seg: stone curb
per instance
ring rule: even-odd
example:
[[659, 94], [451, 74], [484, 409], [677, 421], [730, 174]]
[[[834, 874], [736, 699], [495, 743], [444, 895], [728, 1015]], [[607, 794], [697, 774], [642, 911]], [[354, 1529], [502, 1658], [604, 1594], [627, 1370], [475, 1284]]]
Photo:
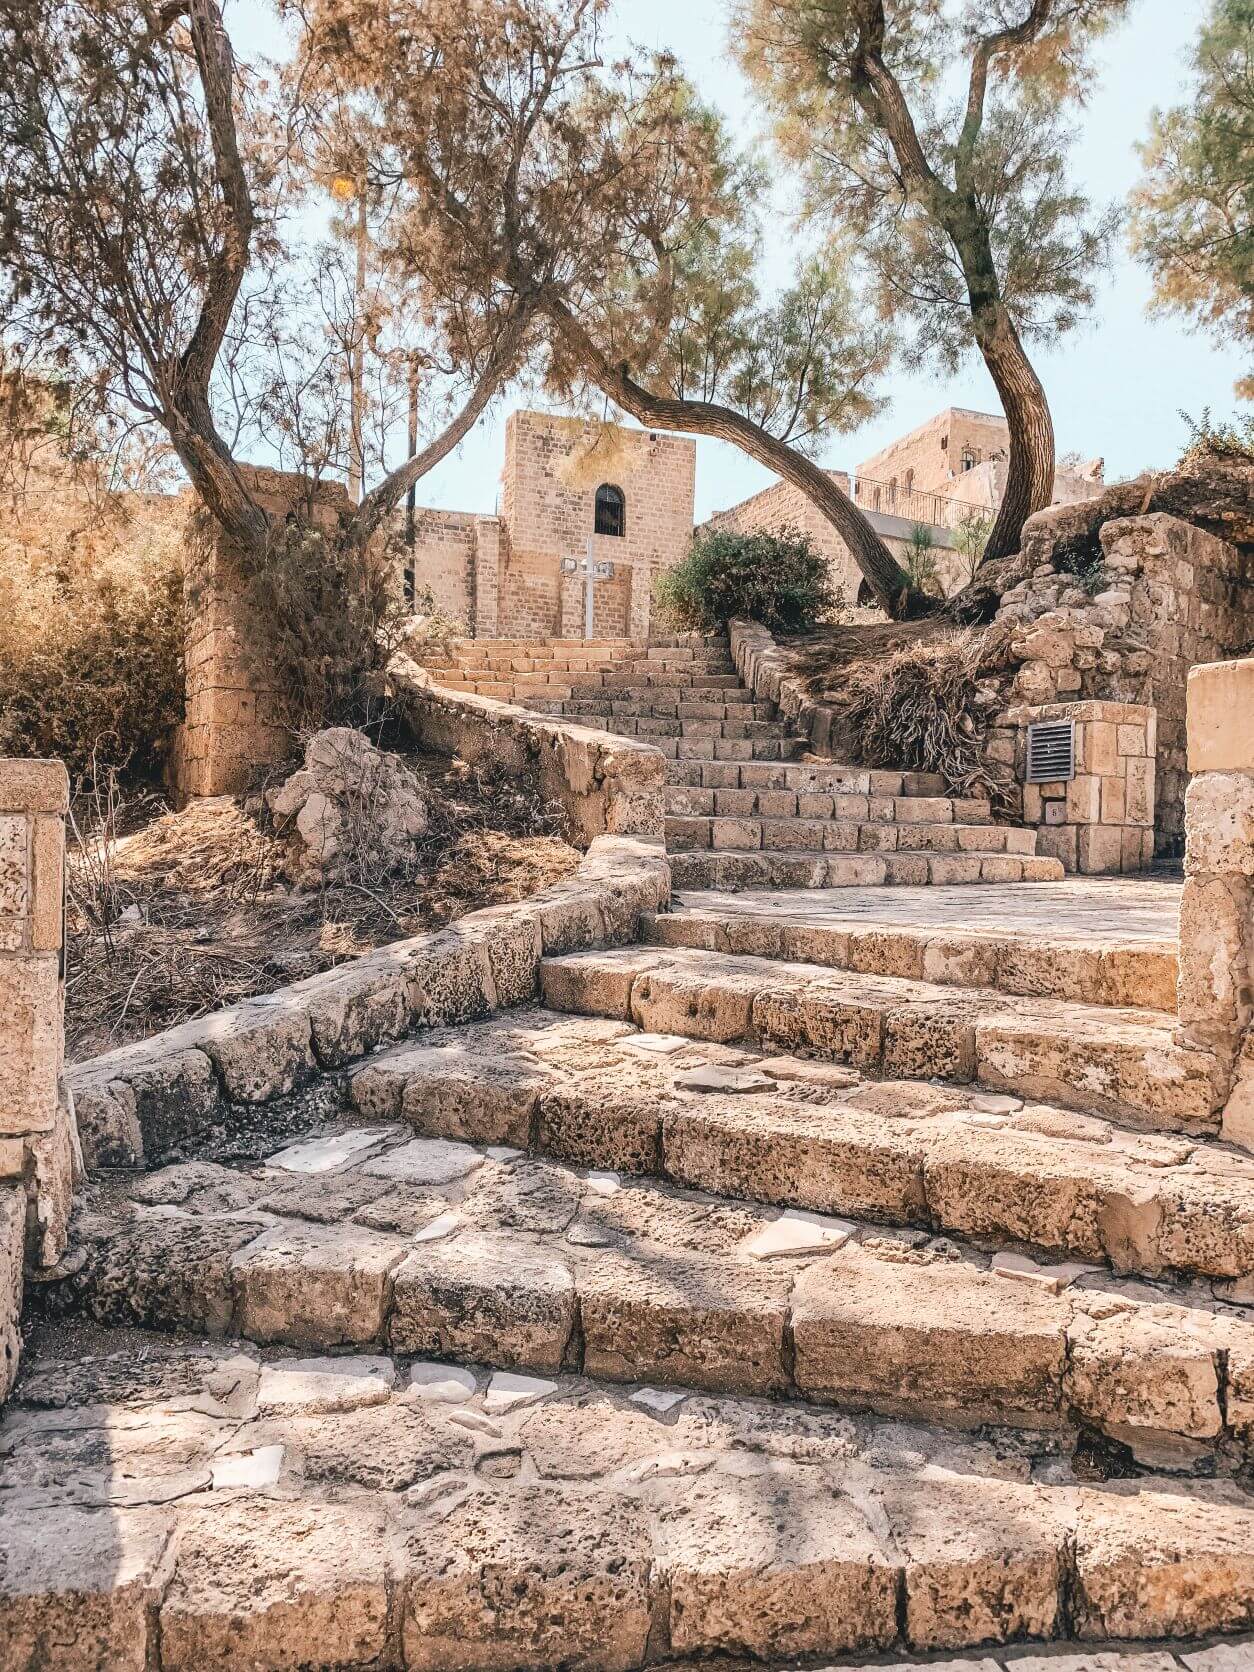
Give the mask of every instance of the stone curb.
[[415, 1029], [468, 1021], [525, 1001], [537, 991], [540, 960], [544, 956], [636, 941], [642, 915], [665, 909], [670, 901], [670, 877], [662, 836], [603, 835], [593, 840], [575, 876], [524, 901], [470, 913], [447, 929], [399, 941], [345, 964], [76, 1065], [67, 1070], [87, 1166], [143, 1167], [155, 1164], [213, 1126], [232, 1105], [259, 1104], [284, 1096]]
[[807, 694], [801, 681], [787, 673], [791, 660], [779, 647], [770, 631], [756, 622], [734, 619], [727, 625], [732, 659], [742, 679], [757, 699], [776, 703], [781, 716], [793, 722], [798, 732], [809, 737], [812, 753], [824, 758], [831, 759], [831, 735], [834, 713], [830, 705], [817, 703]]
[[500, 699], [445, 688], [402, 652], [389, 663], [388, 678], [407, 724], [421, 743], [442, 753], [455, 754], [472, 765], [488, 764], [532, 783], [543, 797], [562, 806], [572, 841], [583, 848], [604, 834], [661, 836], [664, 828], [665, 761], [661, 751], [635, 739], [544, 716]]

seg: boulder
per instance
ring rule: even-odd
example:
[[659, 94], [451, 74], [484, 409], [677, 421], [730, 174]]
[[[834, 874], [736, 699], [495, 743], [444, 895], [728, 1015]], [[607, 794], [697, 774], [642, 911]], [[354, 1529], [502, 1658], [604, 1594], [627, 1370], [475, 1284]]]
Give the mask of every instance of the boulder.
[[309, 888], [340, 879], [351, 869], [364, 869], [379, 876], [410, 854], [413, 841], [427, 830], [426, 808], [417, 776], [396, 756], [376, 748], [364, 733], [347, 727], [332, 727], [312, 735], [306, 746], [304, 766], [266, 796], [267, 806], [287, 844], [283, 869], [291, 881]]

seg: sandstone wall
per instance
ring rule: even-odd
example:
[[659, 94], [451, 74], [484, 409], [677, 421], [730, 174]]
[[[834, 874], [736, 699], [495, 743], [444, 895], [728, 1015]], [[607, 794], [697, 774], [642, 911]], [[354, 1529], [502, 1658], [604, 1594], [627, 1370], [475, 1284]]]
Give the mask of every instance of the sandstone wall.
[[73, 1191], [82, 1169], [75, 1120], [64, 1072], [64, 846], [69, 787], [67, 771], [59, 760], [0, 760], [0, 1040], [0, 1326], [0, 1402], [7, 1396], [17, 1372], [24, 1264], [36, 1270], [53, 1267], [64, 1253]]
[[1213, 1054], [1223, 1097], [1222, 1137], [1254, 1151], [1254, 722], [1254, 659], [1196, 667], [1188, 681], [1188, 766], [1193, 774], [1186, 797], [1186, 877], [1181, 906], [1178, 1011], [1182, 1042]]
[[397, 654], [387, 670], [399, 713], [422, 746], [503, 772], [532, 785], [543, 799], [561, 806], [571, 841], [585, 847], [603, 833], [660, 837], [664, 829], [665, 761], [660, 751], [637, 740], [546, 717], [495, 698], [444, 688], [405, 654]]
[[1155, 819], [1159, 852], [1178, 852], [1183, 844], [1185, 789], [1187, 781], [1185, 690], [1191, 667], [1238, 654], [1254, 641], [1254, 570], [1239, 548], [1170, 515], [1118, 516], [1093, 529], [1091, 510], [1080, 504], [1040, 513], [1025, 526], [1024, 559], [1032, 567], [1029, 576], [1006, 592], [996, 620], [1013, 630], [1012, 651], [1021, 662], [1012, 690], [1017, 702], [1035, 705], [1080, 699], [1147, 705], [1157, 709]]
[[947, 409], [858, 464], [855, 476], [884, 486], [896, 482], [901, 488], [947, 494], [952, 479], [962, 473], [964, 452], [971, 455], [976, 465], [1008, 447], [1010, 433], [1003, 417], [967, 409]]

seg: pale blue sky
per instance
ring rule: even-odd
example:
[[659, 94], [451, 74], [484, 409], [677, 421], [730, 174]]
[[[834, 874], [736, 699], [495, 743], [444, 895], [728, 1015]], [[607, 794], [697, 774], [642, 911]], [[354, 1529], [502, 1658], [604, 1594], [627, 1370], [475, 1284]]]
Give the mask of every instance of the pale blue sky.
[[[1146, 318], [1148, 284], [1144, 273], [1122, 253], [1102, 285], [1091, 321], [1053, 351], [1034, 355], [1053, 409], [1059, 450], [1106, 458], [1108, 480], [1174, 461], [1186, 434], [1179, 408], [1196, 417], [1208, 405], [1219, 415], [1234, 410], [1233, 382], [1239, 371], [1232, 358], [1172, 320]], [[1147, 133], [1150, 111], [1179, 99], [1203, 9], [1201, 0], [1134, 0], [1128, 21], [1102, 45], [1098, 88], [1082, 118], [1074, 165], [1079, 182], [1096, 201], [1123, 200], [1139, 171], [1135, 145]], [[667, 45], [746, 139], [755, 136], [759, 122], [739, 71], [728, 56], [724, 0], [617, 0], [615, 31], [644, 45]], [[892, 375], [885, 387], [892, 401], [883, 414], [854, 435], [832, 438], [824, 451], [824, 463], [847, 467], [949, 404], [997, 411], [996, 395], [980, 361], [975, 356], [957, 377]], [[495, 506], [501, 463], [504, 418], [516, 401], [510, 398], [418, 487], [422, 504], [486, 512]], [[697, 509], [699, 517], [756, 491], [771, 479], [766, 472], [725, 443], [698, 442]], [[274, 35], [255, 0], [239, 0], [228, 15], [241, 52], [273, 47]]]

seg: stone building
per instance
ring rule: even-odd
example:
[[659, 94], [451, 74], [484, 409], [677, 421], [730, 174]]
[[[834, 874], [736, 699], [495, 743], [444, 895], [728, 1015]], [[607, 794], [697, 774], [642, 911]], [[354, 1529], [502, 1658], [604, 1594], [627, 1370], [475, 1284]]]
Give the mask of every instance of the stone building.
[[417, 539], [406, 565], [411, 589], [429, 587], [440, 610], [465, 623], [473, 637], [582, 637], [584, 626], [583, 580], [563, 571], [563, 559], [584, 557], [591, 538], [595, 561], [612, 565], [612, 574], [594, 586], [596, 637], [647, 637], [652, 586], [658, 573], [683, 557], [692, 536], [695, 480], [695, 443], [688, 438], [521, 410], [508, 419], [499, 511], [495, 517], [425, 509], [417, 512]]

